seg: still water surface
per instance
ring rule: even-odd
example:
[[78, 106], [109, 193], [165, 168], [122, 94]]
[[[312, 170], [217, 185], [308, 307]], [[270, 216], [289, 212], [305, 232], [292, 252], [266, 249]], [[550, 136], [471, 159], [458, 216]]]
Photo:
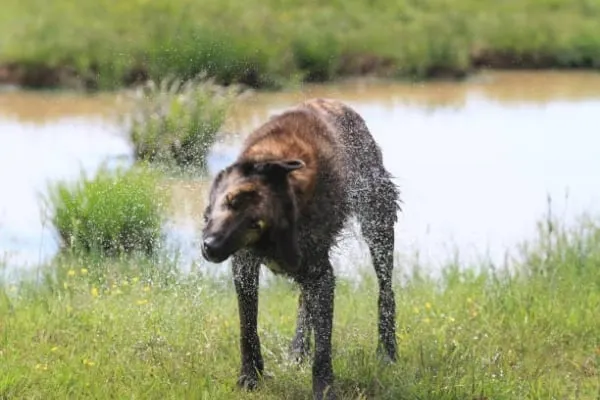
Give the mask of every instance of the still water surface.
[[[307, 86], [298, 91], [282, 93], [262, 93], [251, 96], [235, 107], [223, 131], [238, 133], [225, 135], [214, 147], [210, 157], [210, 169], [213, 174], [233, 159], [243, 136], [271, 115], [309, 97], [322, 96], [339, 98], [354, 106], [364, 117], [383, 150], [384, 161], [400, 186], [404, 203], [396, 238], [399, 264], [407, 267], [417, 254], [421, 263], [434, 271], [458, 251], [462, 261], [474, 262], [483, 258], [501, 265], [506, 252], [534, 234], [535, 224], [547, 211], [547, 196], [552, 197], [553, 209], [569, 222], [582, 212], [598, 213], [600, 206], [600, 137], [596, 123], [600, 114], [600, 73], [486, 73], [463, 83], [435, 82], [420, 84], [358, 81], [335, 85]], [[118, 104], [112, 95], [90, 97], [81, 95], [15, 92], [8, 91], [0, 94], [0, 248], [12, 268], [31, 266], [49, 260], [57, 250], [55, 235], [44, 219], [40, 197], [53, 180], [78, 178], [81, 168], [92, 174], [103, 161], [131, 163], [132, 149], [126, 137], [112, 118]], [[181, 249], [184, 267], [200, 258], [196, 243], [207, 182], [171, 182], [174, 192], [172, 214], [167, 228], [170, 245]], [[334, 258], [335, 268], [347, 276], [357, 264], [369, 261], [366, 249], [351, 226]]]

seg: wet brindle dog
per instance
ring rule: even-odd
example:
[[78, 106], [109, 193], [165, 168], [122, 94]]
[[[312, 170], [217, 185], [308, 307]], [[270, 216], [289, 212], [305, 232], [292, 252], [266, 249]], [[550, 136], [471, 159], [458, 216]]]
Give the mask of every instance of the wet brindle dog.
[[334, 399], [331, 348], [335, 277], [328, 255], [349, 217], [356, 216], [369, 249], [379, 285], [378, 310], [378, 353], [389, 361], [395, 361], [397, 349], [395, 334], [395, 304], [392, 280], [394, 241], [394, 227], [399, 209], [399, 192], [383, 164], [381, 151], [361, 116], [348, 106], [336, 100], [313, 99], [272, 118], [249, 135], [237, 160], [217, 174], [212, 184], [206, 209], [201, 248], [204, 259], [218, 264], [232, 256], [233, 277], [238, 300], [240, 327], [241, 368], [238, 385], [253, 390], [264, 369], [257, 327], [259, 268], [262, 263], [275, 273], [290, 277], [299, 284], [300, 290], [296, 330], [291, 346], [293, 357], [302, 361], [310, 352], [310, 335], [314, 333], [314, 357], [312, 367], [313, 396], [318, 399]]

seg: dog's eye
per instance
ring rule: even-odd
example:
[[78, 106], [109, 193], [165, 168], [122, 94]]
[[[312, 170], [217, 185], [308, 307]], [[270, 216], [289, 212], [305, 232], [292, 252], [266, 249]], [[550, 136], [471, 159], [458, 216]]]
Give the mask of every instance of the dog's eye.
[[234, 197], [230, 196], [228, 196], [226, 200], [227, 202], [228, 207], [229, 207], [234, 210], [240, 207], [240, 201], [239, 196]]
[[257, 230], [263, 229], [264, 223], [263, 221], [259, 219], [254, 219], [256, 220], [252, 220], [250, 224], [250, 229]]

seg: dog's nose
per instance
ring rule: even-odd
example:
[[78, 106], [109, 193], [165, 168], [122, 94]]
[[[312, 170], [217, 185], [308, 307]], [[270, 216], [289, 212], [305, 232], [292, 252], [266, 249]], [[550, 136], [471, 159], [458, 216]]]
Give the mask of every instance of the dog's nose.
[[217, 241], [215, 237], [213, 236], [209, 236], [203, 239], [203, 247], [206, 254], [206, 255], [210, 257], [214, 255], [215, 251], [215, 245]]

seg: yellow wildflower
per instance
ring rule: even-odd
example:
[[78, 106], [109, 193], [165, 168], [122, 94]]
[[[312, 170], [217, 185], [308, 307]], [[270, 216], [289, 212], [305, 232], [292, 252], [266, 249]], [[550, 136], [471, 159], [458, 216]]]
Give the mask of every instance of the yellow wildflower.
[[134, 284], [138, 282], [139, 281], [139, 277], [134, 277], [133, 276], [132, 281]]
[[67, 275], [71, 277], [74, 276], [75, 276], [75, 271], [72, 269], [70, 269], [67, 273]]
[[59, 347], [56, 346], [52, 347], [50, 351], [53, 352], [55, 352], [59, 349], [57, 348]]
[[87, 275], [88, 271], [89, 270], [85, 268], [81, 268], [80, 272], [82, 276], [83, 275]]
[[94, 297], [98, 297], [99, 293], [98, 289], [95, 287], [94, 286], [91, 290], [91, 295]]
[[468, 297], [467, 299], [467, 303], [469, 303], [469, 304], [473, 302], [472, 298]]
[[431, 303], [427, 302], [426, 301], [425, 306], [427, 309], [431, 309], [432, 306]]
[[150, 287], [149, 286], [145, 286], [143, 289], [144, 292], [148, 292], [150, 291]]
[[148, 303], [148, 300], [146, 299], [140, 299], [142, 300], [138, 300], [136, 303], [139, 305], [143, 305]]
[[454, 317], [450, 317], [447, 319], [451, 322], [455, 322], [455, 318]]
[[424, 318], [423, 321], [424, 323], [429, 324], [430, 323], [430, 319], [428, 318]]
[[68, 289], [68, 285], [67, 282], [63, 282], [63, 285], [64, 289]]
[[95, 365], [95, 362], [91, 360], [87, 359], [85, 359], [81, 362], [86, 366], [91, 367]]
[[36, 363], [35, 369], [37, 370], [41, 370], [46, 371], [48, 368], [47, 364], [42, 364], [38, 363], [37, 365]]

